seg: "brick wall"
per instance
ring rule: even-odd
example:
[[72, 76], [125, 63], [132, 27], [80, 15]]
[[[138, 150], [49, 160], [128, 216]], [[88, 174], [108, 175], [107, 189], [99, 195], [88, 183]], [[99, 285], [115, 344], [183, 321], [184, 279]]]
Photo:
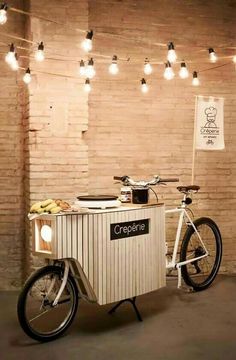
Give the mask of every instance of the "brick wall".
[[[201, 186], [201, 191], [195, 198], [194, 205], [195, 215], [209, 216], [215, 219], [222, 231], [224, 247], [222, 271], [236, 272], [236, 253], [234, 221], [236, 212], [235, 191], [235, 156], [236, 72], [233, 64], [208, 72], [200, 74], [201, 87], [197, 88], [191, 86], [191, 79], [182, 80], [176, 75], [174, 80], [170, 81], [163, 79], [164, 66], [158, 63], [166, 60], [166, 48], [154, 44], [174, 41], [179, 59], [190, 60], [189, 71], [205, 69], [212, 66], [208, 60], [208, 47], [214, 47], [220, 56], [226, 56], [220, 63], [228, 62], [227, 56], [233, 55], [233, 51], [220, 49], [224, 44], [235, 47], [235, 2], [215, 0], [210, 2], [196, 1], [167, 1], [99, 1], [89, 1], [89, 25], [96, 32], [111, 32], [123, 38], [95, 36], [95, 51], [103, 55], [116, 55], [121, 58], [131, 57], [129, 62], [120, 61], [120, 72], [116, 79], [108, 74], [109, 59], [94, 57], [97, 64], [97, 75], [93, 83], [93, 90], [89, 98], [89, 129], [86, 135], [89, 149], [89, 188], [91, 192], [108, 192], [119, 193], [119, 185], [113, 185], [112, 176], [126, 174], [139, 178], [149, 177], [153, 174], [180, 177], [180, 184], [189, 184], [191, 180], [192, 146], [195, 95], [223, 96], [225, 100], [225, 139], [226, 147], [225, 151], [205, 152], [198, 152], [196, 156], [195, 182]], [[142, 66], [145, 57], [155, 60], [157, 64], [153, 66], [154, 70], [152, 76], [146, 76], [151, 90], [145, 95], [141, 93], [139, 80], [143, 77]], [[159, 196], [167, 205], [179, 203], [181, 197], [173, 185], [158, 189]], [[175, 64], [174, 69], [176, 74], [179, 69]]]
[[[21, 284], [22, 257], [22, 247], [24, 236], [23, 177], [24, 170], [23, 163], [23, 144], [22, 99], [22, 84], [19, 74], [10, 70], [4, 59], [8, 49], [8, 44], [12, 42], [8, 37], [1, 35], [0, 50], [1, 54], [0, 59], [0, 126], [0, 207], [0, 272], [1, 276], [0, 285], [0, 289], [13, 289]], [[22, 16], [15, 14], [11, 14], [7, 24], [0, 28], [0, 31], [18, 34], [18, 36], [24, 36], [24, 22]], [[22, 8], [24, 1], [16, 0], [11, 2], [13, 6]], [[18, 45], [22, 44], [18, 41]]]
[[[235, 272], [236, 254], [234, 219], [236, 214], [235, 193], [235, 152], [236, 74], [234, 64], [201, 74], [201, 85], [198, 89], [191, 86], [191, 80], [180, 80], [177, 75], [173, 81], [163, 80], [163, 63], [166, 57], [166, 48], [157, 44], [171, 41], [175, 43], [179, 59], [189, 60], [189, 71], [201, 70], [209, 67], [207, 48], [211, 46], [217, 49], [219, 57], [233, 55], [232, 51], [220, 49], [225, 44], [235, 47], [235, 2], [215, 0], [210, 2], [196, 1], [176, 1], [92, 0], [59, 1], [34, 0], [25, 2], [30, 12], [64, 23], [64, 27], [45, 21], [11, 13], [4, 30], [22, 36], [26, 34], [33, 42], [45, 42], [46, 61], [40, 64], [35, 62], [33, 52], [37, 45], [30, 46], [30, 58], [24, 58], [25, 66], [28, 62], [32, 70], [33, 79], [28, 92], [20, 78], [22, 74], [16, 74], [9, 70], [5, 62], [1, 59], [1, 99], [0, 103], [1, 149], [1, 228], [0, 269], [2, 281], [0, 288], [13, 288], [19, 286], [24, 266], [24, 273], [28, 273], [32, 264], [30, 238], [30, 226], [25, 215], [31, 203], [43, 198], [56, 197], [71, 201], [78, 194], [89, 192], [98, 193], [104, 192], [119, 193], [120, 186], [113, 184], [112, 175], [128, 174], [132, 176], [145, 178], [154, 174], [179, 177], [181, 185], [191, 182], [192, 142], [195, 95], [225, 96], [225, 134], [226, 150], [219, 152], [197, 152], [196, 157], [195, 183], [201, 185], [201, 192], [195, 197], [194, 208], [196, 215], [209, 215], [219, 223], [223, 235], [224, 249], [222, 271]], [[81, 58], [87, 59], [80, 47], [84, 34], [74, 28], [94, 29], [94, 56], [96, 68], [96, 76], [92, 83], [93, 89], [88, 99], [82, 88], [83, 80], [78, 77], [78, 63]], [[155, 60], [153, 76], [146, 76], [151, 90], [145, 95], [140, 92], [140, 80], [143, 76], [142, 68], [145, 56]], [[158, 190], [159, 198], [167, 204], [178, 204], [180, 197], [173, 184]], [[110, 59], [115, 53], [120, 59], [120, 74], [115, 79], [108, 74]], [[12, 6], [23, 8], [22, 1], [12, 1]], [[168, 240], [173, 233], [172, 221], [167, 220], [171, 229]], [[117, 37], [102, 36], [107, 33], [113, 32]], [[0, 35], [2, 41], [10, 42], [8, 38]], [[176, 74], [179, 68], [175, 65]], [[205, 47], [206, 51], [198, 51]], [[4, 53], [8, 50], [3, 46]]]

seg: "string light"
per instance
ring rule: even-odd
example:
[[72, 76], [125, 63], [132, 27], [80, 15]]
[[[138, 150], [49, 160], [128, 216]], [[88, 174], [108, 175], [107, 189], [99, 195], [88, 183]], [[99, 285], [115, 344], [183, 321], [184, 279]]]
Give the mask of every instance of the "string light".
[[208, 49], [209, 53], [210, 60], [213, 64], [214, 63], [217, 61], [217, 56], [213, 48], [210, 48]]
[[149, 61], [148, 58], [145, 58], [144, 67], [144, 72], [146, 75], [150, 75], [152, 72], [152, 66], [151, 66]]
[[200, 82], [199, 83], [198, 75], [196, 71], [193, 72], [193, 76], [192, 85], [195, 86], [199, 86]]
[[189, 76], [189, 72], [186, 66], [185, 62], [181, 62], [181, 67], [179, 73], [180, 78], [184, 79], [188, 77]]
[[143, 77], [141, 80], [141, 90], [143, 93], [147, 93], [149, 89], [145, 79]]
[[119, 71], [118, 64], [117, 66], [117, 61], [118, 59], [116, 55], [115, 54], [112, 58], [112, 62], [109, 67], [109, 71], [112, 75], [116, 75]]
[[93, 58], [90, 58], [89, 62], [88, 60], [88, 64], [86, 68], [86, 73], [85, 73], [87, 77], [88, 78], [90, 79], [94, 77], [96, 73], [94, 67], [94, 63]]
[[38, 44], [38, 49], [35, 54], [35, 57], [36, 61], [41, 62], [45, 59], [44, 50], [44, 46], [43, 42], [40, 42], [39, 46]]
[[176, 61], [177, 57], [174, 47], [174, 46], [173, 42], [169, 42], [168, 47], [168, 52], [167, 59], [170, 63], [174, 63]]
[[13, 43], [11, 43], [9, 51], [6, 56], [5, 59], [5, 60], [10, 66], [15, 60], [15, 48]]
[[17, 71], [19, 68], [18, 57], [17, 53], [15, 53], [14, 60], [10, 65], [12, 69], [12, 70]]
[[31, 81], [31, 72], [29, 68], [28, 67], [23, 77], [23, 81], [27, 84], [29, 84]]
[[168, 61], [165, 65], [166, 67], [164, 73], [164, 78], [168, 80], [174, 79], [173, 78], [175, 75], [171, 66], [171, 63]]
[[88, 94], [91, 90], [90, 80], [88, 77], [85, 81], [84, 89]]
[[83, 49], [87, 52], [91, 51], [92, 49], [92, 45], [93, 31], [91, 30], [92, 31], [88, 31], [86, 37], [82, 43], [81, 45]]
[[3, 3], [0, 8], [0, 25], [4, 25], [7, 21], [7, 11], [8, 7], [6, 3]]
[[236, 55], [234, 56], [233, 57], [233, 61], [236, 65]]
[[85, 64], [83, 60], [82, 61], [81, 59], [80, 64], [79, 72], [81, 76], [85, 76], [86, 74]]

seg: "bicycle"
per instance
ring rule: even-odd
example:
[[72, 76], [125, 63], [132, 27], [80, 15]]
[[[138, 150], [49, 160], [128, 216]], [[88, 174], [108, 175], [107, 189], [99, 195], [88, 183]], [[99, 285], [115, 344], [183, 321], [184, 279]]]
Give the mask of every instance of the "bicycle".
[[[83, 298], [91, 302], [97, 302], [95, 294], [82, 268], [79, 263], [70, 258], [60, 259], [53, 259], [52, 263], [34, 272], [26, 282], [19, 296], [17, 307], [17, 312], [19, 321], [22, 328], [28, 336], [38, 341], [44, 342], [54, 340], [65, 332], [71, 324], [77, 312], [79, 298]], [[192, 201], [190, 195], [201, 188], [193, 184], [192, 186], [180, 186], [177, 188], [183, 195], [183, 199], [181, 205], [175, 209], [165, 210], [165, 214], [174, 213], [179, 213], [179, 217], [174, 248], [171, 258], [169, 259], [170, 255], [166, 249], [166, 270], [178, 269], [178, 287], [181, 287], [181, 275], [186, 284], [191, 287], [196, 291], [204, 290], [212, 283], [216, 276], [220, 266], [222, 253], [222, 243], [220, 231], [214, 221], [209, 218], [204, 217], [193, 221], [188, 213], [188, 207]], [[154, 176], [151, 181], [135, 181], [126, 175], [122, 177], [114, 177], [115, 180], [119, 180], [125, 185], [137, 188], [152, 189], [152, 186], [178, 181], [178, 179], [162, 179], [158, 176]], [[139, 320], [143, 320], [142, 319], [135, 304], [136, 295], [132, 298], [121, 300], [116, 306], [111, 309], [109, 313], [114, 312], [119, 305], [125, 301], [129, 301], [133, 306]], [[177, 259], [177, 254], [183, 222], [188, 226], [183, 239], [180, 250], [179, 262]], [[46, 246], [43, 250], [44, 257], [49, 256], [48, 248], [50, 232], [45, 234], [45, 242]], [[48, 226], [47, 219], [44, 226]]]

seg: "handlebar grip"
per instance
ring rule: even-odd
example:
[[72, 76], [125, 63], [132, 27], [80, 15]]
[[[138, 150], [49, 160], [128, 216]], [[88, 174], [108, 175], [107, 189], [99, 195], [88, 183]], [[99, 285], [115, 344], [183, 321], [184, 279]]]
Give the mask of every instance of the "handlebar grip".
[[123, 182], [129, 177], [126, 175], [121, 177], [117, 176], [114, 176], [113, 179], [116, 180]]
[[179, 178], [169, 178], [165, 179], [160, 179], [159, 183], [160, 182], [179, 182]]

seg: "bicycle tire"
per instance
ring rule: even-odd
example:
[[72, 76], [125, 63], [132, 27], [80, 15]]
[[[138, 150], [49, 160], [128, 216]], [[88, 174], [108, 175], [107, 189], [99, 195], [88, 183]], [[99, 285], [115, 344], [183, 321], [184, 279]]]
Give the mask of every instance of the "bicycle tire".
[[[208, 252], [209, 252], [209, 256], [182, 266], [181, 269], [183, 278], [186, 284], [192, 287], [196, 291], [200, 291], [209, 287], [217, 275], [220, 266], [222, 255], [222, 241], [219, 229], [215, 222], [211, 219], [206, 217], [202, 217], [193, 222], [201, 236]], [[190, 258], [188, 254], [194, 254], [193, 257], [195, 257], [203, 255], [205, 251], [193, 227], [194, 226], [189, 226], [186, 231], [183, 239], [180, 251], [180, 262]], [[212, 263], [212, 264], [205, 276], [203, 266], [208, 264]], [[203, 229], [210, 232], [208, 236], [203, 234]]]
[[[65, 288], [59, 301], [57, 306], [53, 307], [52, 304], [57, 294], [60, 284], [61, 284], [63, 272], [61, 268], [57, 266], [45, 266], [32, 274], [26, 282], [18, 298], [17, 313], [19, 322], [22, 328], [27, 335], [35, 340], [42, 342], [52, 341], [62, 335], [68, 328], [71, 324], [77, 311], [78, 303], [78, 290], [74, 278], [69, 274]], [[60, 318], [66, 309], [65, 304], [71, 301], [71, 306], [68, 312], [61, 322]], [[34, 305], [37, 305], [35, 308], [39, 315], [30, 320], [28, 317], [31, 312], [34, 313]], [[48, 294], [46, 292], [50, 286], [46, 287], [48, 283], [53, 284], [53, 286]], [[41, 287], [40, 280], [44, 279], [48, 279], [42, 283], [42, 290]], [[44, 326], [49, 328], [45, 331], [41, 329]], [[54, 323], [58, 323], [57, 324], [54, 329]], [[38, 302], [41, 307], [38, 308]], [[43, 285], [45, 288], [43, 291]]]

